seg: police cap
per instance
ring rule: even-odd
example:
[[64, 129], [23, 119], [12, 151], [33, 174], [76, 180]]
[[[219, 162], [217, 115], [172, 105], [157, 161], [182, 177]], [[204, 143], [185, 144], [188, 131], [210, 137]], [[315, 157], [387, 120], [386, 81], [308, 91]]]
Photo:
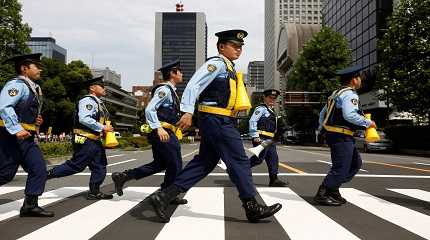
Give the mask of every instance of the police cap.
[[30, 64], [32, 63], [38, 66], [39, 68], [41, 65], [40, 58], [42, 55], [42, 53], [36, 53], [32, 54], [18, 55], [10, 58], [4, 61], [4, 63], [14, 63], [16, 71], [18, 72], [21, 66], [25, 64]]
[[273, 96], [278, 97], [280, 95], [280, 91], [275, 89], [268, 89], [263, 92], [263, 93], [265, 97], [269, 96]]
[[246, 31], [238, 29], [234, 30], [228, 30], [215, 33], [215, 34], [218, 38], [218, 42], [230, 41], [238, 45], [244, 45], [244, 39], [248, 34]]
[[355, 66], [350, 66], [346, 68], [339, 70], [336, 72], [336, 76], [340, 76], [341, 78], [345, 78], [352, 77], [357, 74], [362, 70], [362, 66], [360, 65], [353, 65]]
[[[158, 71], [161, 71], [163, 75], [164, 77], [164, 75], [168, 75], [168, 74], [172, 69], [177, 68], [175, 69], [180, 69], [180, 61], [181, 60], [177, 59], [176, 60], [169, 62], [161, 67], [161, 68], [158, 69]], [[167, 80], [166, 78], [165, 80]]]
[[98, 76], [100, 77], [97, 77], [90, 79], [86, 81], [85, 82], [86, 86], [91, 87], [89, 86], [95, 85], [99, 85], [103, 87], [105, 86], [103, 85], [105, 85], [103, 80], [103, 76]]

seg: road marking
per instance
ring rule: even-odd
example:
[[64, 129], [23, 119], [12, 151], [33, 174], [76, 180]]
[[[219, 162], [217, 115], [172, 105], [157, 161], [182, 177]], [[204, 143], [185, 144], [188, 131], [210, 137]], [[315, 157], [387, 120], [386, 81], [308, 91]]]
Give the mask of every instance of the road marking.
[[227, 168], [227, 167], [223, 161], [221, 160], [220, 160], [217, 165], [219, 167], [224, 170], [228, 169]]
[[200, 150], [198, 149], [194, 150], [193, 152], [183, 155], [182, 154], [182, 158], [185, 158], [189, 156], [194, 154]]
[[[278, 202], [282, 204], [283, 208], [279, 212], [274, 215], [277, 220], [287, 233], [290, 239], [302, 239], [306, 240], [311, 239], [337, 239], [341, 240], [348, 239], [360, 239], [342, 226], [324, 214], [319, 210], [307, 202], [289, 188], [283, 187], [279, 187], [277, 188], [257, 188], [260, 195], [267, 205], [271, 205]], [[313, 226], [310, 231], [309, 226]]]
[[310, 152], [311, 151], [300, 150], [292, 148], [280, 146], [280, 147], [288, 150], [292, 150], [296, 151], [303, 152], [316, 155], [330, 157], [330, 154], [325, 154]]
[[301, 174], [305, 174], [307, 173], [303, 171], [288, 165], [284, 163], [279, 162], [279, 166], [283, 167], [293, 172]]
[[[331, 162], [320, 160], [316, 160], [319, 162], [327, 164], [331, 166], [333, 164]], [[359, 170], [365, 172], [369, 172], [367, 170], [363, 169], [359, 169]]]
[[342, 188], [341, 191], [342, 195], [351, 203], [383, 219], [393, 223], [414, 233], [426, 239], [430, 239], [430, 232], [429, 228], [430, 222], [430, 216], [426, 215], [396, 204], [387, 201], [373, 196], [364, 192], [351, 188]]
[[22, 190], [23, 189], [25, 188], [23, 187], [0, 187], [0, 195], [9, 193]]
[[404, 165], [391, 164], [379, 162], [369, 161], [365, 161], [363, 162], [368, 163], [380, 165], [392, 167], [406, 169], [418, 171], [422, 172], [426, 172], [430, 173], [430, 170], [418, 168], [403, 166]]
[[414, 164], [421, 165], [430, 166], [430, 163], [426, 163], [414, 162]]
[[113, 166], [129, 162], [135, 161], [138, 159], [130, 159], [128, 160], [127, 160], [111, 164], [107, 165], [107, 167]]
[[124, 156], [124, 154], [117, 154], [119, 155], [115, 155], [107, 156], [107, 158], [111, 158], [116, 157]]
[[[88, 189], [87, 187], [63, 187], [65, 188], [60, 188], [52, 191], [46, 192], [40, 197], [38, 202], [40, 206], [44, 206], [61, 200], [68, 197], [75, 195]], [[20, 206], [21, 207], [25, 199], [22, 199], [0, 205], [0, 221], [19, 215]]]
[[430, 202], [430, 192], [418, 189], [388, 189], [388, 190], [396, 192], [410, 197], [425, 201]]
[[[185, 239], [190, 240], [213, 239], [225, 239], [224, 188], [200, 187], [196, 187], [190, 189], [184, 197], [190, 202], [186, 205], [180, 205], [173, 214], [169, 223], [167, 223], [156, 238], [156, 240]], [[187, 231], [190, 227], [192, 225], [192, 230]]]
[[101, 200], [94, 203], [41, 228], [19, 239], [45, 239], [50, 236], [55, 232], [55, 236], [61, 236], [61, 239], [68, 239], [72, 240], [77, 239], [89, 239], [118, 218], [135, 206], [147, 196], [159, 188], [153, 187], [129, 187], [124, 190], [125, 194], [125, 198], [121, 198], [114, 194], [114, 200]]

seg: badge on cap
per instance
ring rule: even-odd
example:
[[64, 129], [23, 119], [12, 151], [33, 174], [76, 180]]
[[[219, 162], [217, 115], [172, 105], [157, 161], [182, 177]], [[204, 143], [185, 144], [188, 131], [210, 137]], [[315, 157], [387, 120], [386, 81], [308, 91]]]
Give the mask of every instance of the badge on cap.
[[162, 91], [161, 90], [158, 94], [158, 97], [161, 98], [165, 97], [166, 95], [166, 93]]
[[239, 39], [243, 39], [245, 36], [246, 35], [242, 32], [237, 33], [237, 36], [235, 36]]
[[87, 104], [86, 106], [87, 110], [92, 110], [93, 106], [91, 104]]
[[217, 68], [215, 65], [211, 64], [210, 63], [207, 67], [207, 70], [210, 72], [214, 72]]
[[9, 96], [13, 96], [12, 97], [16, 96], [19, 92], [16, 88], [12, 88], [8, 90], [8, 91]]
[[358, 99], [351, 99], [352, 104], [357, 105], [358, 105]]

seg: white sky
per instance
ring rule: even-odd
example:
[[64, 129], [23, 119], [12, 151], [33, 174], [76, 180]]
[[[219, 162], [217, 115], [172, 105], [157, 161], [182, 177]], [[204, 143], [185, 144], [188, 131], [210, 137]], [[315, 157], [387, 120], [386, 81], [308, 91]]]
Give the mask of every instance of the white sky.
[[[19, 0], [23, 7], [23, 18], [33, 29], [32, 36], [37, 37], [53, 36], [56, 40], [57, 44], [67, 49], [67, 58], [68, 62], [79, 59], [83, 61], [91, 67], [103, 68], [108, 67], [122, 75], [122, 87], [127, 90], [131, 90], [132, 85], [151, 85], [153, 78], [154, 62], [155, 12], [170, 12], [175, 11], [175, 4], [179, 1], [171, 0], [35, 0]], [[238, 70], [246, 72], [249, 61], [264, 60], [264, 0], [218, 0], [214, 1], [200, 0], [183, 0], [185, 12], [205, 12], [208, 29], [208, 57], [212, 56], [217, 54], [215, 45], [216, 41], [215, 32], [230, 29], [244, 28], [249, 34], [245, 41], [244, 51], [240, 59], [236, 61]]]

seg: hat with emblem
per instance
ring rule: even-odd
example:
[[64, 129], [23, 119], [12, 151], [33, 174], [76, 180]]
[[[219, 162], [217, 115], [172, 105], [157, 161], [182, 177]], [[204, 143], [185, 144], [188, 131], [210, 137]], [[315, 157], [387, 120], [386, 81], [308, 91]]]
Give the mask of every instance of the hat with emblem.
[[104, 84], [103, 77], [105, 76], [99, 76], [94, 78], [93, 78], [86, 81], [85, 80], [85, 84], [89, 87], [93, 85], [99, 85], [104, 87], [105, 83]]
[[4, 63], [14, 63], [16, 72], [17, 71], [18, 73], [20, 68], [23, 64], [31, 64], [31, 63], [35, 64], [40, 67], [41, 66], [41, 62], [40, 58], [42, 55], [42, 53], [36, 53], [32, 54], [18, 55], [10, 58], [4, 61]]
[[265, 97], [273, 95], [273, 96], [278, 97], [280, 95], [280, 91], [275, 89], [268, 89], [263, 92], [263, 93]]
[[362, 70], [362, 66], [360, 65], [355, 65], [339, 70], [336, 72], [336, 76], [341, 76], [339, 77], [345, 78], [352, 77], [357, 74]]
[[244, 39], [248, 34], [246, 31], [238, 29], [234, 30], [228, 30], [215, 33], [215, 34], [218, 38], [218, 42], [229, 41], [239, 45], [244, 45]]
[[[180, 69], [180, 60], [178, 59], [171, 61], [167, 63], [160, 68], [159, 67], [158, 71], [162, 72], [163, 76], [168, 74], [171, 70], [177, 68], [175, 69]], [[165, 80], [167, 80], [166, 78]]]

